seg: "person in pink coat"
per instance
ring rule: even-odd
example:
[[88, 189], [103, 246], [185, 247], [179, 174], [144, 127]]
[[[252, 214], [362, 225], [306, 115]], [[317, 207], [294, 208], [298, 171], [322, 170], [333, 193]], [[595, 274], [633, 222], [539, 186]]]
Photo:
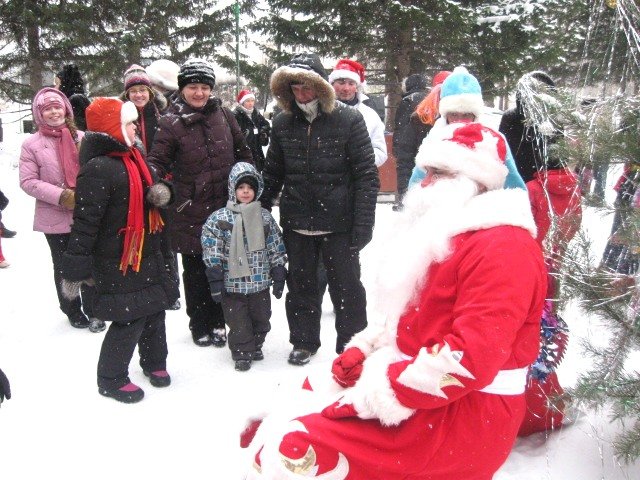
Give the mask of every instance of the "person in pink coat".
[[76, 179], [79, 169], [79, 144], [84, 134], [75, 127], [72, 108], [66, 96], [57, 89], [46, 87], [37, 92], [32, 103], [33, 119], [38, 128], [37, 132], [24, 141], [21, 148], [19, 171], [20, 185], [25, 192], [36, 199], [33, 230], [43, 232], [50, 248], [54, 271], [54, 279], [60, 307], [74, 328], [88, 328], [93, 332], [104, 331], [105, 323], [92, 317], [92, 307], [93, 287], [87, 286], [82, 290], [82, 299], [67, 300], [61, 293], [61, 261], [69, 240], [75, 202], [75, 193]]
[[[386, 258], [380, 258], [377, 299], [386, 321], [357, 333], [333, 363], [334, 402], [315, 402], [309, 414], [288, 406], [277, 426], [267, 416], [253, 438], [248, 480], [304, 479], [361, 480], [490, 480], [509, 455], [525, 412], [524, 393], [527, 369], [537, 355], [540, 319], [547, 287], [542, 253], [535, 241], [535, 227], [525, 190], [503, 188], [507, 172], [505, 138], [479, 123], [446, 125], [442, 139], [422, 146], [415, 163], [428, 172], [421, 185], [409, 190], [403, 201], [405, 207], [397, 220]], [[330, 388], [310, 376], [306, 385], [310, 397], [319, 397]]]

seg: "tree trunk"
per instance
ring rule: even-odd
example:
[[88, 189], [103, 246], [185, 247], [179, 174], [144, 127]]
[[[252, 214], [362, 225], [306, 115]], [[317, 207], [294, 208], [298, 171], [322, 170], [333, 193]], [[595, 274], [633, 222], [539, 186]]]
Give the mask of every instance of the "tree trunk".
[[34, 93], [41, 89], [43, 85], [43, 72], [44, 68], [41, 50], [40, 47], [40, 40], [39, 27], [36, 25], [27, 25], [27, 44], [29, 68], [29, 83], [30, 87]]
[[402, 90], [401, 86], [402, 82], [410, 73], [410, 55], [412, 44], [412, 27], [403, 24], [404, 28], [398, 31], [391, 31], [388, 33], [391, 46], [395, 42], [395, 47], [390, 50], [386, 60], [385, 71], [385, 92], [387, 100], [386, 113], [386, 131], [393, 131], [395, 127], [395, 118], [397, 108], [402, 98]]

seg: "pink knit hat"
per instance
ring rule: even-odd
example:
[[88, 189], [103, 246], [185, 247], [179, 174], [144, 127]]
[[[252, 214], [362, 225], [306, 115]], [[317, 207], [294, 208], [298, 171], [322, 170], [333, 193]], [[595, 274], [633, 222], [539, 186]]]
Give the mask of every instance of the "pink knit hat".
[[52, 105], [57, 105], [65, 110], [65, 116], [73, 120], [73, 110], [65, 94], [61, 92], [61, 91], [51, 87], [45, 87], [35, 94], [32, 104], [32, 112], [35, 124], [41, 126], [46, 124], [42, 115], [42, 112]]
[[124, 76], [124, 89], [126, 93], [131, 87], [137, 85], [142, 85], [150, 88], [151, 84], [149, 77], [144, 68], [137, 64], [133, 64], [125, 71]]

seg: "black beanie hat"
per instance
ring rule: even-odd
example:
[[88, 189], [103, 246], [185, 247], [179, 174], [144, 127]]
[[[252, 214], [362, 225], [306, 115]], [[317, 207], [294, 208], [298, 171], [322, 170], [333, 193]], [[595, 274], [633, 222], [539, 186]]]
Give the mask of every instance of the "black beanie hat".
[[316, 72], [318, 74], [326, 81], [328, 81], [328, 76], [321, 62], [320, 58], [317, 54], [306, 52], [295, 54], [286, 66], [293, 68], [299, 68]]
[[235, 189], [237, 189], [241, 184], [245, 183], [249, 185], [257, 195], [258, 189], [258, 183], [257, 179], [253, 176], [249, 175], [247, 175], [238, 179], [235, 185]]
[[59, 89], [69, 98], [72, 94], [84, 94], [84, 83], [78, 68], [75, 64], [66, 64], [56, 75], [61, 81]]
[[189, 59], [180, 68], [178, 75], [178, 84], [179, 90], [182, 90], [185, 85], [192, 83], [200, 83], [209, 85], [213, 89], [215, 85], [215, 74], [212, 65], [207, 61], [200, 59]]

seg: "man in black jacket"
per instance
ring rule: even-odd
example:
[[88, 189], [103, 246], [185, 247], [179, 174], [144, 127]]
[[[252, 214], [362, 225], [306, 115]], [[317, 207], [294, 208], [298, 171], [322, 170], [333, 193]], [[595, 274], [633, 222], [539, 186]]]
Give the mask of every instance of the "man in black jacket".
[[337, 336], [336, 351], [340, 354], [349, 338], [366, 327], [366, 294], [359, 277], [359, 251], [372, 239], [376, 201], [379, 184], [374, 153], [364, 120], [359, 111], [336, 102], [335, 94], [317, 54], [302, 53], [295, 55], [288, 64], [277, 69], [271, 77], [271, 90], [283, 112], [274, 119], [270, 144], [263, 173], [265, 188], [261, 200], [265, 208], [270, 208], [281, 189], [280, 220], [290, 266], [287, 282], [286, 310], [293, 349], [289, 357], [289, 364], [305, 365], [320, 346], [320, 324], [321, 308], [316, 275], [319, 255], [323, 257], [335, 311]]

